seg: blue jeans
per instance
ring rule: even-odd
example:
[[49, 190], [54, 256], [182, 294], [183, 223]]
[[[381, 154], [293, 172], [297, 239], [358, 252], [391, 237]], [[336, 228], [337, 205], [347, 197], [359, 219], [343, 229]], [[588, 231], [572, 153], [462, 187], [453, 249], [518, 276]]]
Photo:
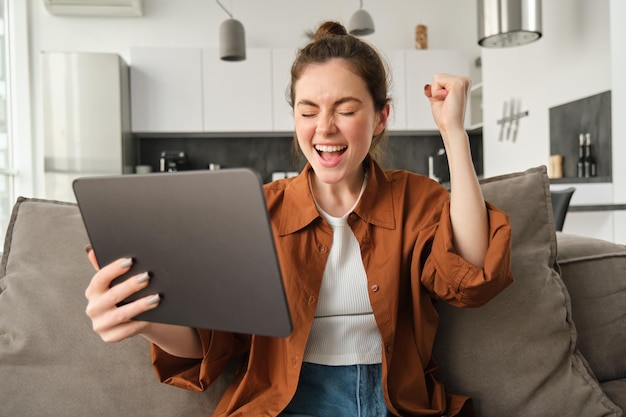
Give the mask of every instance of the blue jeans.
[[382, 369], [380, 364], [366, 365], [330, 366], [314, 364], [305, 362], [302, 368], [298, 386], [295, 396], [287, 407], [278, 417], [384, 417], [391, 416], [386, 407], [382, 390]]

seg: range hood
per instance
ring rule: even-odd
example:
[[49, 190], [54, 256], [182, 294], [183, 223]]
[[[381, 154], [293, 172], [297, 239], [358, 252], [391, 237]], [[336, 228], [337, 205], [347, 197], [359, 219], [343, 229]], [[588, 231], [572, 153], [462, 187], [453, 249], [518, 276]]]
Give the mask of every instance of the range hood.
[[103, 17], [138, 17], [143, 15], [142, 0], [43, 0], [47, 9], [51, 14], [61, 16], [80, 16]]
[[538, 40], [542, 35], [542, 21], [541, 0], [478, 0], [478, 42], [480, 46], [493, 48], [508, 47], [522, 45]]

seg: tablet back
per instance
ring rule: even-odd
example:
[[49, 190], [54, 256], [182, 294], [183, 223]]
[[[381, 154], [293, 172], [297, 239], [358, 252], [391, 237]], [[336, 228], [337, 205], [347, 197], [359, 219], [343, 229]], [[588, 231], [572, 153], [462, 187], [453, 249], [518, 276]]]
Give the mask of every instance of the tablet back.
[[121, 257], [131, 257], [135, 260], [131, 271], [120, 279], [146, 271], [151, 275], [150, 285], [125, 302], [150, 294], [159, 293], [163, 299], [158, 307], [135, 317], [142, 320], [260, 335], [283, 337], [291, 333], [291, 321], [260, 178], [254, 170], [243, 168], [212, 171], [185, 171], [169, 173], [78, 178], [72, 185], [89, 238], [101, 267]]

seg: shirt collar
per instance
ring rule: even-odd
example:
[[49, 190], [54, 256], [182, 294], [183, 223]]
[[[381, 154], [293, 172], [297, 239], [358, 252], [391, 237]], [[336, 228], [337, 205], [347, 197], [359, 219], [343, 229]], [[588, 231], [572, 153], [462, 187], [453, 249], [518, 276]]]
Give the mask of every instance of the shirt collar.
[[[389, 229], [395, 229], [396, 225], [394, 214], [394, 206], [392, 190], [392, 181], [374, 160], [368, 158], [365, 162], [368, 167], [369, 177], [364, 191], [359, 203], [353, 211], [365, 221], [373, 225]], [[284, 192], [284, 203], [280, 215], [279, 234], [282, 236], [293, 233], [305, 227], [320, 217], [310, 190], [308, 175], [311, 166], [307, 163], [302, 172], [289, 183]]]

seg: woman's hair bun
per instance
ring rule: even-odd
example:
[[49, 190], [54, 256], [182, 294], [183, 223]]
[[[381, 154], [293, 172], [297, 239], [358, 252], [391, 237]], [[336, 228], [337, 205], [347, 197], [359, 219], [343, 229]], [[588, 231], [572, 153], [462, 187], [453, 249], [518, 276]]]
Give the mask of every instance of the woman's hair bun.
[[314, 35], [313, 40], [317, 41], [328, 36], [337, 36], [348, 35], [346, 28], [341, 24], [337, 22], [333, 21], [327, 21], [320, 25]]

